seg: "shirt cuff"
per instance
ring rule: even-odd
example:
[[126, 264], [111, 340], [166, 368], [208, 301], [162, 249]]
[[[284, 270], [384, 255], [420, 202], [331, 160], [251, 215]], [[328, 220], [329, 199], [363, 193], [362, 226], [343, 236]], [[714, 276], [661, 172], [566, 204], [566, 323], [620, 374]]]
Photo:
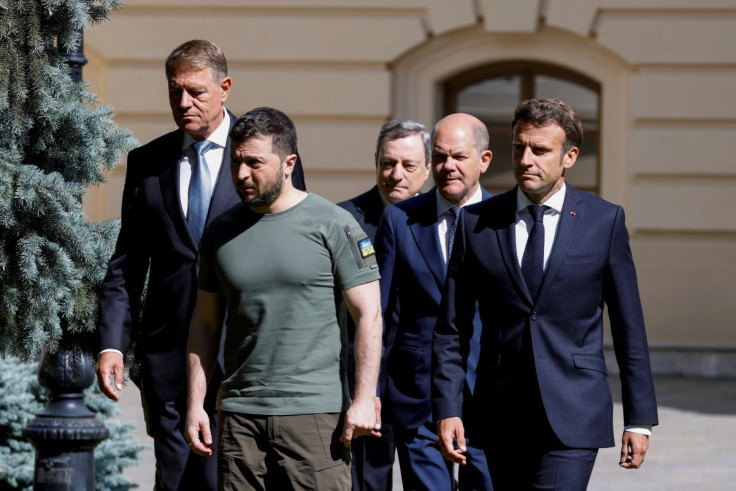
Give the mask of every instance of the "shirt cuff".
[[652, 425], [624, 425], [624, 431], [641, 434], [648, 436], [651, 436], [652, 432]]
[[108, 352], [112, 352], [120, 354], [120, 356], [124, 358], [124, 357], [123, 353], [119, 350], [110, 348], [111, 349], [104, 349], [98, 353], [98, 357], [104, 353]]

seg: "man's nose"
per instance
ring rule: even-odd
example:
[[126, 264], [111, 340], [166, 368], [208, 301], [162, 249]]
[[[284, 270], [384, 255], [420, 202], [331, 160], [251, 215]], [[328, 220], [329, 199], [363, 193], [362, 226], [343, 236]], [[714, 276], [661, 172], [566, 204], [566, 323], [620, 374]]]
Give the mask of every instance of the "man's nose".
[[243, 164], [242, 164], [237, 167], [237, 168], [235, 172], [235, 175], [238, 181], [244, 181], [248, 179], [251, 175], [250, 169], [247, 165]]
[[190, 94], [189, 95], [187, 91], [182, 91], [179, 99], [179, 106], [182, 108], [188, 108], [192, 106], [192, 98]]
[[390, 175], [393, 180], [397, 182], [402, 180], [404, 176], [404, 170], [402, 164], [398, 164], [393, 167]]
[[522, 166], [529, 167], [532, 165], [532, 156], [531, 149], [527, 147], [523, 151], [520, 159], [520, 163]]
[[449, 173], [457, 169], [457, 162], [452, 157], [448, 157], [445, 161], [443, 165], [445, 172]]

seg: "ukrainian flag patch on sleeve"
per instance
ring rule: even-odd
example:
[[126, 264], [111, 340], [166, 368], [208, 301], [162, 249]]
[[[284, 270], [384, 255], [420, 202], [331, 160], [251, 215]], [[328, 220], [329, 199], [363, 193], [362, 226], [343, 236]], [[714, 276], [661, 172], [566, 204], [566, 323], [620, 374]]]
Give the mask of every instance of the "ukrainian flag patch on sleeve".
[[347, 239], [356, 261], [358, 268], [362, 269], [368, 267], [374, 269], [377, 263], [375, 251], [371, 240], [363, 230], [356, 224], [352, 226], [349, 225], [344, 228]]
[[370, 238], [367, 237], [357, 242], [357, 244], [362, 258], [364, 259], [375, 254], [374, 248]]

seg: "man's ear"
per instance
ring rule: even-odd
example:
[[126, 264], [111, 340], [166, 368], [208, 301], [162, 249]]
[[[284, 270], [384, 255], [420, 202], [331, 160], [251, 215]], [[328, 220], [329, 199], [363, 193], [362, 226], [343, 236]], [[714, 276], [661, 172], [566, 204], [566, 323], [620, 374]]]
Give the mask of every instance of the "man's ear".
[[579, 152], [579, 147], [572, 147], [566, 151], [563, 160], [563, 167], [566, 169], [572, 168], [575, 163]]
[[288, 178], [290, 177], [295, 167], [297, 160], [297, 154], [291, 154], [287, 155], [283, 161], [284, 167], [285, 177]]
[[490, 150], [486, 150], [481, 153], [480, 157], [481, 161], [481, 174], [485, 173], [490, 164], [492, 160], [493, 155], [491, 151]]
[[220, 81], [220, 85], [222, 102], [224, 103], [229, 95], [229, 91], [231, 87], [232, 81], [230, 77], [225, 77]]

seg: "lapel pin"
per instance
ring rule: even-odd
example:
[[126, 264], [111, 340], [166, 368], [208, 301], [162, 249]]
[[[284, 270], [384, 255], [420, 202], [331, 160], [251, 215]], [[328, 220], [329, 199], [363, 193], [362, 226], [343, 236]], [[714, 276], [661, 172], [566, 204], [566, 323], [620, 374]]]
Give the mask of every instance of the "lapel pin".
[[570, 211], [570, 215], [575, 216], [576, 216], [577, 213], [574, 211]]

